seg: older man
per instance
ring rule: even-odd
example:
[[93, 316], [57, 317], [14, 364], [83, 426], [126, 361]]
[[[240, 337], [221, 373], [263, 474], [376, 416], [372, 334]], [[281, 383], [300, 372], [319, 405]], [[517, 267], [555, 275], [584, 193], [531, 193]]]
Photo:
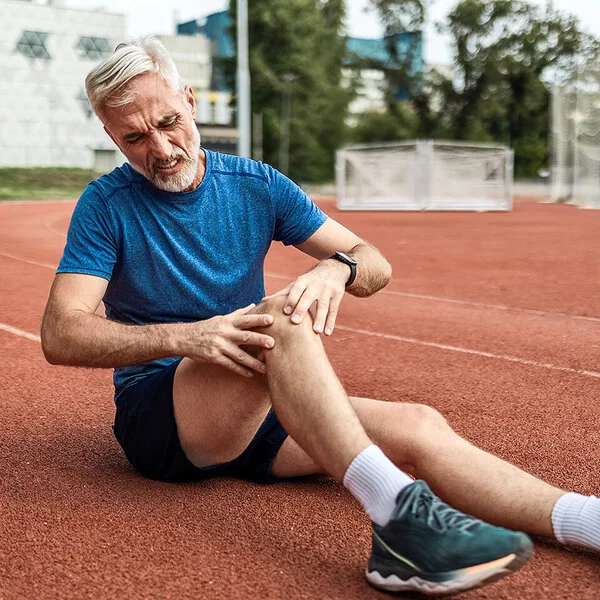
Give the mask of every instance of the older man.
[[[415, 590], [432, 594], [454, 592], [485, 584], [519, 568], [533, 552], [530, 539], [518, 529], [599, 549], [599, 500], [561, 491], [476, 448], [457, 436], [438, 413], [425, 406], [348, 397], [327, 360], [320, 337], [332, 335], [343, 294], [369, 296], [388, 284], [391, 267], [377, 249], [325, 215], [295, 184], [267, 165], [202, 149], [195, 124], [196, 106], [192, 90], [181, 83], [174, 64], [158, 40], [146, 39], [119, 46], [113, 55], [91, 72], [86, 81], [88, 96], [105, 129], [130, 162], [89, 184], [74, 212], [63, 257], [51, 291], [42, 327], [43, 350], [49, 362], [115, 369], [115, 434], [131, 464], [145, 476], [165, 480], [204, 480], [221, 474], [265, 482], [313, 473], [327, 472], [342, 482], [364, 508], [373, 523], [373, 550], [367, 568], [368, 581], [388, 591]], [[294, 246], [316, 259], [314, 266], [277, 293], [264, 299], [263, 261], [273, 239]], [[414, 481], [407, 473], [426, 479], [444, 499], [460, 509], [501, 526], [493, 526], [455, 510], [437, 498], [423, 481]], [[95, 313], [102, 299], [106, 309], [106, 320]]]

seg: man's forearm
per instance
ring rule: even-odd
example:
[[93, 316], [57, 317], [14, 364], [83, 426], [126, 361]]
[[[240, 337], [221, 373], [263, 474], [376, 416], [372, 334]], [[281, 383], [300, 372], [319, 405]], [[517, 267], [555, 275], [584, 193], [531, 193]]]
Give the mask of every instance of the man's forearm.
[[114, 368], [127, 366], [147, 361], [180, 355], [177, 341], [188, 324], [182, 323], [142, 325], [126, 325], [108, 320], [99, 315], [80, 311], [71, 311], [68, 315], [58, 316], [46, 315], [42, 324], [42, 347], [46, 358], [50, 363], [75, 366]]
[[358, 262], [356, 280], [347, 288], [348, 293], [358, 297], [366, 297], [371, 295], [378, 291], [387, 285], [390, 280], [392, 272], [391, 266], [382, 254], [373, 246], [365, 242], [357, 245], [347, 253], [350, 257], [355, 259]]

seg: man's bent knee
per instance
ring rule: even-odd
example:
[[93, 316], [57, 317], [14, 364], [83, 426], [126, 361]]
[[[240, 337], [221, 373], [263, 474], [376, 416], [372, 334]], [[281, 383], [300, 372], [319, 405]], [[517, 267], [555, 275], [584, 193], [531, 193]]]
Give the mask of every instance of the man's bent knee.
[[411, 407], [414, 413], [414, 420], [422, 425], [422, 426], [433, 429], [446, 428], [450, 428], [444, 416], [436, 409], [430, 406], [422, 404], [412, 404]]
[[291, 321], [291, 316], [284, 313], [284, 308], [287, 302], [287, 296], [275, 296], [262, 302], [255, 307], [252, 311], [262, 314], [269, 314], [273, 316], [274, 320], [273, 324], [265, 328], [258, 329], [272, 335], [275, 332], [282, 332], [289, 331], [294, 333], [304, 329], [312, 330], [313, 318], [309, 311], [306, 313], [301, 323], [297, 324]]

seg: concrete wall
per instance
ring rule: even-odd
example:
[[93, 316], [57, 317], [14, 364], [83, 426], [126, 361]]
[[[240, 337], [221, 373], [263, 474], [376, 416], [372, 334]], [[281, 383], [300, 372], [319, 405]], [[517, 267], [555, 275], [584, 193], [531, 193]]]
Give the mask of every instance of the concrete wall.
[[[94, 150], [100, 148], [117, 149], [104, 131], [100, 122], [89, 110], [84, 93], [84, 78], [101, 57], [89, 58], [79, 44], [82, 36], [106, 40], [110, 51], [125, 37], [125, 21], [123, 15], [68, 9], [55, 5], [41, 5], [27, 2], [0, 0], [0, 166], [71, 166], [92, 168], [94, 160]], [[25, 57], [28, 43], [23, 37], [25, 31], [44, 33], [44, 42], [48, 58]]]

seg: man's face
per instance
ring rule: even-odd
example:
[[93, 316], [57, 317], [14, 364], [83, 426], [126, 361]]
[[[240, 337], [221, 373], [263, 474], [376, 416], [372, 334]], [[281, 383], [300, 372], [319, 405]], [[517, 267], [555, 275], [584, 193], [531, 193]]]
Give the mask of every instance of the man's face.
[[146, 73], [133, 79], [128, 85], [128, 89], [136, 93], [133, 102], [121, 107], [105, 108], [101, 117], [107, 132], [123, 153], [134, 168], [148, 179], [152, 185], [164, 191], [179, 192], [193, 189], [199, 185], [202, 175], [199, 171], [199, 150], [200, 138], [194, 121], [196, 109], [192, 90], [188, 86], [182, 94], [171, 89], [160, 75], [153, 73]]

